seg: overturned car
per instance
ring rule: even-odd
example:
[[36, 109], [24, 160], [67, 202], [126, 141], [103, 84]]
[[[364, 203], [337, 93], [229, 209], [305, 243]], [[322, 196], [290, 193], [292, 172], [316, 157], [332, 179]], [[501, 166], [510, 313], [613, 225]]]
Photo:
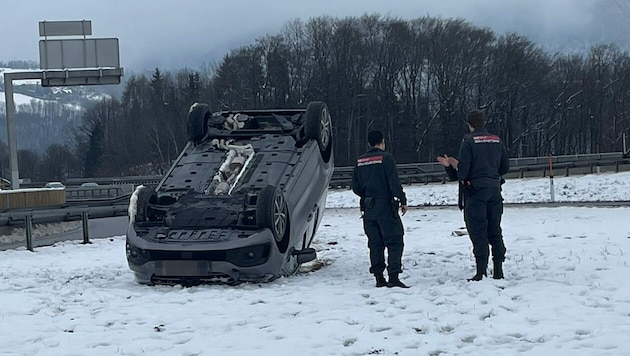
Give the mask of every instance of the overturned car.
[[212, 114], [207, 104], [192, 104], [188, 114], [188, 142], [167, 173], [156, 187], [139, 186], [131, 196], [129, 207], [129, 225], [126, 237], [126, 253], [129, 266], [140, 284], [184, 284], [217, 283], [236, 284], [242, 282], [268, 281], [295, 273], [301, 264], [316, 258], [316, 252], [310, 246], [324, 212], [328, 187], [333, 171], [332, 122], [327, 106], [322, 102], [310, 102], [306, 109], [226, 111]]

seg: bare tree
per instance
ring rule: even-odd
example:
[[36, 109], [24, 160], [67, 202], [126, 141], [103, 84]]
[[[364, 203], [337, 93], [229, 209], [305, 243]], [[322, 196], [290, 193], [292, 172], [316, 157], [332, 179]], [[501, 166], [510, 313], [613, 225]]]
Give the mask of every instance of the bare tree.
[[29, 178], [34, 181], [38, 181], [40, 174], [40, 164], [41, 164], [39, 155], [35, 152], [30, 150], [18, 150], [18, 157], [20, 172], [20, 178]]
[[475, 106], [470, 94], [474, 87], [475, 80], [484, 70], [495, 35], [488, 29], [475, 27], [462, 20], [451, 20], [433, 19], [428, 21], [426, 27], [428, 38], [428, 55], [432, 84], [432, 94], [436, 103], [436, 108], [432, 110], [437, 113], [437, 118], [434, 139], [431, 146], [436, 150], [430, 153], [431, 156], [448, 152], [453, 152], [459, 145], [461, 136], [464, 132], [463, 121], [466, 112]]
[[53, 144], [47, 148], [42, 159], [42, 163], [41, 167], [42, 171], [42, 177], [44, 181], [62, 181], [69, 177], [69, 174], [72, 168], [76, 163], [72, 150], [68, 146], [59, 144]]
[[514, 156], [522, 156], [535, 153], [528, 151], [538, 147], [535, 138], [539, 125], [544, 119], [544, 111], [546, 99], [551, 93], [543, 87], [547, 81], [551, 66], [550, 60], [546, 53], [527, 38], [514, 34], [507, 34], [499, 38], [491, 53], [490, 62], [488, 66], [488, 74], [484, 79], [485, 90], [479, 90], [478, 107], [487, 107], [489, 115], [489, 126], [503, 138], [510, 153]]

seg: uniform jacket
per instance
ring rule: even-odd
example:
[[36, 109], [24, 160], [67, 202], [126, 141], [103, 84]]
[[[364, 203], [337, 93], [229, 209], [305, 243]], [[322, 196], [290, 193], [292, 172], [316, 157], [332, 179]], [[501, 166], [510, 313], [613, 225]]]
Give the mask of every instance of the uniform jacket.
[[475, 129], [471, 134], [464, 136], [460, 148], [457, 175], [458, 179], [468, 186], [476, 188], [500, 188], [502, 176], [509, 171], [509, 160], [506, 148], [499, 136], [489, 133], [485, 127]]
[[407, 205], [406, 195], [403, 191], [397, 171], [395, 160], [389, 153], [377, 148], [373, 148], [359, 157], [353, 171], [352, 189], [354, 193], [363, 199], [370, 197], [379, 202], [392, 202], [394, 197], [398, 199], [401, 205]]

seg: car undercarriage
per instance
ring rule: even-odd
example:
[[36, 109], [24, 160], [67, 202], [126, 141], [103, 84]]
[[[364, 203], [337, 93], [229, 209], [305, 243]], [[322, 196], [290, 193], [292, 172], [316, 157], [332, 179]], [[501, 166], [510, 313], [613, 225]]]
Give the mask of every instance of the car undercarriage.
[[138, 187], [131, 197], [127, 238], [127, 256], [129, 264], [139, 282], [147, 284], [179, 282], [189, 284], [218, 282], [234, 284], [245, 281], [266, 281], [294, 273], [300, 264], [315, 258], [315, 252], [310, 245], [324, 210], [327, 191], [333, 168], [330, 117], [324, 103], [314, 101], [306, 109], [227, 112], [211, 114], [206, 104], [193, 104], [188, 116], [189, 141], [157, 187]]

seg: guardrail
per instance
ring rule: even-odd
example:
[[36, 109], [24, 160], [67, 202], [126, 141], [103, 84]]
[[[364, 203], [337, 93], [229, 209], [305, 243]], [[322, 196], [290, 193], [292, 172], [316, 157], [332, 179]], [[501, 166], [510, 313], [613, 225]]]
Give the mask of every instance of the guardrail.
[[[141, 177], [110, 178], [98, 178], [99, 187], [67, 187], [67, 203], [61, 206], [55, 206], [44, 208], [20, 209], [11, 209], [0, 212], [0, 226], [24, 226], [27, 239], [27, 248], [32, 249], [32, 224], [83, 220], [84, 243], [88, 241], [87, 220], [92, 219], [127, 215], [129, 198], [131, 191], [135, 185], [144, 184], [158, 184], [162, 176], [139, 176]], [[563, 172], [567, 177], [572, 171], [581, 174], [598, 172], [601, 167], [605, 167], [616, 172], [624, 170], [630, 170], [630, 158], [625, 158], [622, 153], [609, 153], [605, 154], [558, 156], [550, 158], [555, 173]], [[442, 183], [448, 181], [443, 167], [438, 162], [432, 163], [402, 164], [398, 165], [399, 176], [404, 184], [421, 183]], [[511, 168], [506, 178], [522, 178], [526, 176], [540, 176], [544, 177], [548, 175], [549, 157], [533, 157], [531, 158], [516, 158], [510, 159]], [[353, 167], [336, 167], [330, 185], [334, 189], [349, 187], [351, 183]]]
[[[116, 198], [122, 196], [131, 192], [131, 189], [123, 188], [124, 185], [106, 185], [107, 186], [91, 187], [66, 187], [66, 201], [87, 201]], [[126, 187], [129, 184], [125, 184]]]
[[[613, 167], [616, 172], [623, 170], [630, 170], [630, 167], [624, 167], [630, 164], [630, 159], [624, 157], [620, 151], [616, 153], [593, 154], [560, 156], [551, 156], [552, 168], [557, 172], [563, 171], [566, 176], [570, 175], [570, 170], [579, 168], [582, 173], [595, 173], [597, 167]], [[424, 183], [445, 183], [448, 179], [443, 166], [436, 162], [434, 163], [400, 164], [397, 167], [399, 176], [403, 184]], [[543, 178], [548, 175], [549, 163], [549, 157], [528, 157], [524, 158], [510, 158], [510, 170], [505, 178], [523, 178], [535, 172], [541, 174]], [[349, 187], [351, 183], [353, 167], [336, 167], [330, 185], [334, 189]]]
[[[67, 197], [67, 206], [47, 209], [31, 209], [37, 212], [37, 220], [46, 219], [63, 221], [78, 216], [77, 209], [81, 209], [82, 205], [86, 207], [90, 217], [103, 216], [115, 216], [111, 214], [126, 213], [129, 196], [134, 186], [141, 184], [158, 184], [162, 176], [137, 176], [135, 177], [90, 179], [90, 181], [98, 181], [100, 187], [68, 187], [66, 191]], [[630, 170], [630, 158], [624, 158], [623, 152], [611, 153], [562, 156], [553, 156], [551, 160], [556, 174], [562, 172], [567, 176], [574, 170], [581, 174], [594, 173], [601, 167], [607, 167], [616, 172], [624, 170]], [[403, 184], [424, 183], [443, 183], [448, 180], [443, 166], [436, 162], [432, 163], [398, 164], [398, 173]], [[548, 157], [510, 158], [511, 168], [506, 178], [522, 178], [528, 176], [540, 176], [544, 177], [548, 175]], [[331, 189], [346, 188], [351, 185], [353, 167], [336, 167], [330, 184]], [[0, 225], [6, 225], [16, 221], [16, 216], [21, 216], [21, 208], [0, 213]], [[76, 184], [80, 184], [81, 180], [76, 180]]]
[[90, 178], [71, 178], [64, 181], [65, 185], [69, 187], [77, 187], [89, 180], [89, 182], [93, 182], [99, 184], [99, 186], [129, 186], [131, 187], [143, 184], [157, 184], [161, 180], [162, 176], [150, 175], [144, 176], [138, 176], [116, 177]]
[[[551, 161], [556, 172], [564, 171], [564, 175], [569, 175], [572, 169], [581, 168], [580, 173], [594, 173], [596, 167], [609, 167], [614, 166], [615, 171], [630, 169], [624, 166], [630, 163], [630, 158], [624, 156], [623, 152], [614, 152], [610, 153], [552, 156]], [[447, 178], [443, 167], [437, 162], [423, 163], [401, 164], [397, 165], [399, 176], [404, 184], [422, 183], [424, 184], [445, 182]], [[510, 158], [510, 164], [511, 168], [507, 178], [522, 178], [533, 172], [540, 172], [544, 178], [548, 171], [549, 157], [525, 157], [523, 158]], [[133, 176], [118, 178], [90, 178], [90, 182], [97, 182], [99, 186], [116, 187], [120, 186], [126, 192], [131, 192], [134, 186], [142, 184], [157, 185], [163, 176]], [[330, 185], [331, 189], [347, 188], [351, 185], [353, 167], [335, 167]], [[90, 192], [97, 188], [73, 188], [72, 185], [79, 185], [87, 179], [74, 178], [64, 181], [68, 186], [68, 200], [76, 200], [83, 197], [87, 198]], [[582, 171], [584, 167], [590, 168], [586, 171]]]
[[15, 209], [0, 213], [0, 225], [7, 226], [15, 226], [24, 227], [25, 238], [25, 245], [28, 250], [33, 250], [33, 224], [52, 223], [75, 221], [82, 220], [83, 243], [89, 243], [88, 219], [92, 219], [121, 216], [127, 215], [128, 203], [128, 199], [123, 201], [116, 199], [109, 204], [103, 204], [96, 206], [81, 205], [69, 206], [65, 205], [56, 207], [25, 209]]
[[69, 221], [75, 221], [81, 219], [84, 212], [87, 212], [89, 218], [101, 218], [127, 215], [128, 203], [128, 198], [126, 199], [119, 199], [113, 200], [107, 204], [95, 205], [69, 205], [55, 206], [43, 208], [19, 209], [8, 210], [0, 213], [0, 225], [5, 226], [23, 226], [27, 216], [32, 216], [34, 223], [45, 223]]

